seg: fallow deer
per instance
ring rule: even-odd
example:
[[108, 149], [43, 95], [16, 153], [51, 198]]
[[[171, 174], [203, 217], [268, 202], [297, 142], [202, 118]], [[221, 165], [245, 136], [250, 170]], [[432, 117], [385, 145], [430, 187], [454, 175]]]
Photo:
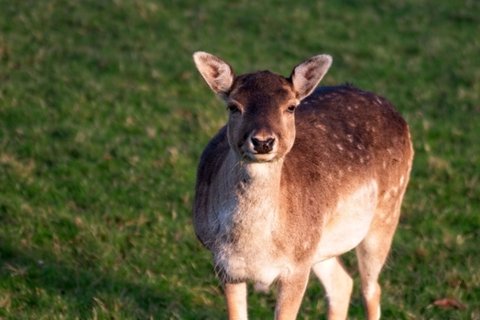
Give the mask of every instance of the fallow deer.
[[317, 55], [296, 66], [288, 78], [267, 71], [263, 71], [236, 76], [231, 66], [218, 57], [205, 52], [195, 52], [194, 59], [197, 68], [211, 89], [225, 101], [229, 114], [227, 123], [212, 139], [202, 154], [198, 169], [194, 207], [194, 226], [197, 237], [213, 254], [215, 268], [224, 288], [229, 319], [247, 319], [247, 281], [253, 282], [257, 288], [266, 289], [276, 280], [278, 289], [275, 319], [295, 319], [312, 269], [324, 286], [328, 300], [328, 319], [346, 319], [353, 282], [339, 259], [340, 255], [355, 248], [361, 277], [362, 293], [368, 319], [379, 319], [381, 290], [378, 282], [379, 274], [386, 260], [399, 219], [400, 209], [412, 166], [413, 152], [408, 126], [389, 101], [379, 96], [348, 85], [315, 88], [329, 69], [332, 59], [329, 55]]

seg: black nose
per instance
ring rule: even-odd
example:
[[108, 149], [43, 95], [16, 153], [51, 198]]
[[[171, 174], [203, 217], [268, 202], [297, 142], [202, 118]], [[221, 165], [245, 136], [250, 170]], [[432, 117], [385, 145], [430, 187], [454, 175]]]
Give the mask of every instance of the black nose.
[[252, 145], [253, 143], [254, 150], [260, 154], [265, 154], [271, 152], [273, 148], [275, 140], [275, 138], [271, 137], [267, 138], [263, 140], [257, 139], [259, 138], [252, 137], [251, 139]]

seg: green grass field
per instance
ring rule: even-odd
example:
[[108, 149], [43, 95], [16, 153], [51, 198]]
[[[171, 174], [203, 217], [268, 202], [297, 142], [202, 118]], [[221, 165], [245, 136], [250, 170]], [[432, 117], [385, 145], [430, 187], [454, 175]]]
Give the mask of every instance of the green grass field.
[[[226, 111], [195, 71], [191, 56], [194, 50], [205, 50], [227, 59], [239, 73], [265, 68], [288, 76], [293, 65], [317, 53], [330, 53], [335, 60], [323, 83], [328, 85], [347, 82], [388, 97], [410, 123], [416, 151], [415, 164], [390, 258], [382, 274], [384, 319], [480, 319], [480, 2], [472, 0], [338, 1], [238, 1], [230, 4], [216, 0], [197, 1], [107, 0], [66, 1], [0, 0], [0, 319], [218, 319], [226, 316], [221, 289], [214, 275], [209, 253], [198, 244], [191, 227], [191, 210], [197, 161], [206, 142], [226, 120]], [[312, 277], [298, 319], [325, 318], [326, 308], [320, 283]], [[248, 299], [251, 319], [273, 318], [274, 294], [252, 293]], [[364, 319], [357, 279], [350, 310], [350, 319]], [[435, 300], [449, 298], [462, 303], [460, 308], [435, 306]], [[353, 255], [345, 257], [352, 274], [358, 276]]]

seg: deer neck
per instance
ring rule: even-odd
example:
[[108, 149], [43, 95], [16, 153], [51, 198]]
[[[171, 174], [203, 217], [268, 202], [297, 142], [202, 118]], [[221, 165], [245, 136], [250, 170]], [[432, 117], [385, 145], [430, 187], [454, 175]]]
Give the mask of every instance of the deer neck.
[[219, 186], [219, 193], [224, 195], [223, 202], [220, 214], [220, 219], [224, 228], [242, 230], [250, 228], [250, 232], [254, 229], [270, 226], [273, 229], [278, 218], [279, 206], [281, 173], [283, 164], [283, 160], [279, 160], [274, 162], [255, 163], [239, 160], [237, 155], [232, 150], [227, 157], [221, 172], [220, 181], [225, 185]]
[[280, 192], [280, 185], [283, 160], [281, 160], [270, 162], [249, 162], [241, 160], [231, 151], [227, 160], [228, 162], [227, 167], [229, 167], [232, 173], [232, 186], [235, 191], [236, 196], [244, 201], [253, 201], [253, 203], [258, 203], [264, 201], [272, 201], [277, 205]]

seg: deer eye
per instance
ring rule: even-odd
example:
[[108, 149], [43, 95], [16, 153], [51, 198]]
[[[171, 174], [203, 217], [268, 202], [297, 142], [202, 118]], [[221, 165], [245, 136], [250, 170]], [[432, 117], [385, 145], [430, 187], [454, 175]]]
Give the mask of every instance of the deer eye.
[[235, 104], [231, 103], [227, 105], [227, 109], [232, 113], [235, 113], [240, 112], [240, 108]]
[[295, 113], [294, 112], [296, 108], [296, 107], [295, 105], [291, 105], [287, 108], [287, 112], [291, 113]]

